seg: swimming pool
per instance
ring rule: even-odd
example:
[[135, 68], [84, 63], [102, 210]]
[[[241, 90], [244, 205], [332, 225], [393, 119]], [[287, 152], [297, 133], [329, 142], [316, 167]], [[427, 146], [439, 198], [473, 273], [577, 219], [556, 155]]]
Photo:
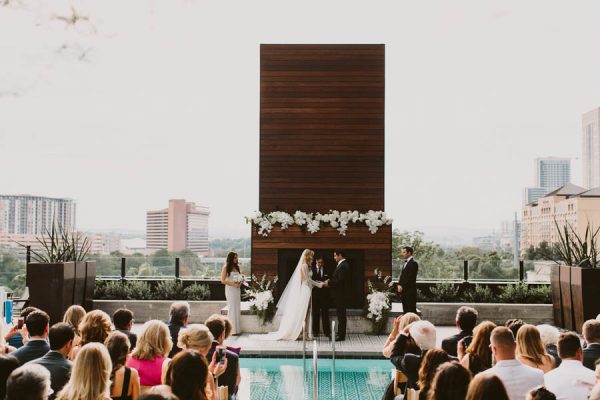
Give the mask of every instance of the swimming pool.
[[[239, 391], [239, 400], [264, 400], [313, 399], [313, 376], [312, 359], [306, 359], [306, 370], [303, 372], [303, 359], [263, 358], [241, 358], [240, 363], [242, 380]], [[319, 359], [318, 366], [318, 381], [319, 399], [328, 399], [377, 400], [381, 399], [386, 387], [391, 379], [392, 366], [388, 360], [344, 359], [336, 359], [335, 364], [335, 396], [332, 397], [331, 359]]]

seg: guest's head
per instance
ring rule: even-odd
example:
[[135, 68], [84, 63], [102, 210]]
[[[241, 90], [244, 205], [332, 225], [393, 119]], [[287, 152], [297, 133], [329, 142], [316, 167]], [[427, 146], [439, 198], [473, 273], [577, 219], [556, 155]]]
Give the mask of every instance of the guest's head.
[[438, 367], [444, 363], [450, 361], [448, 354], [443, 349], [430, 349], [425, 355], [418, 372], [418, 385], [421, 391], [427, 393], [431, 390], [431, 386]]
[[144, 323], [144, 330], [138, 338], [135, 349], [132, 352], [131, 357], [142, 360], [153, 360], [157, 357], [164, 357], [168, 355], [172, 348], [173, 344], [168, 327], [164, 322], [157, 320], [152, 320]]
[[204, 356], [206, 356], [211, 347], [213, 340], [213, 336], [210, 331], [205, 325], [199, 324], [190, 324], [187, 328], [180, 330], [178, 337], [178, 346], [183, 349], [194, 350], [199, 352]]
[[51, 388], [50, 373], [46, 368], [38, 364], [28, 364], [15, 369], [10, 375], [6, 383], [6, 400], [46, 400], [53, 392]]
[[78, 305], [72, 305], [64, 312], [63, 322], [68, 324], [74, 328], [76, 334], [80, 336], [79, 327], [81, 322], [86, 314], [85, 310], [82, 306]]
[[587, 344], [596, 343], [600, 343], [600, 320], [594, 319], [586, 321], [583, 325], [582, 333], [585, 340]]
[[456, 326], [463, 331], [468, 333], [473, 331], [476, 325], [478, 316], [478, 312], [474, 308], [466, 306], [462, 306], [457, 310], [456, 319]]
[[230, 337], [233, 330], [233, 326], [231, 322], [227, 317], [223, 317], [224, 322], [225, 326], [224, 338], [226, 339]]
[[468, 389], [466, 400], [509, 400], [509, 398], [505, 386], [498, 376], [491, 374], [477, 374], [471, 382]]
[[514, 337], [516, 337], [519, 329], [526, 323], [523, 320], [519, 319], [514, 319], [514, 318], [506, 321], [505, 326], [509, 328], [512, 332]]
[[570, 332], [560, 333], [557, 346], [559, 357], [564, 360], [576, 360], [580, 361], [583, 359], [581, 343], [579, 337], [574, 333]]
[[179, 301], [171, 304], [169, 312], [170, 319], [170, 323], [178, 325], [186, 326], [188, 322], [190, 314], [190, 306], [188, 302], [184, 301]]
[[25, 322], [27, 317], [31, 312], [35, 311], [39, 311], [40, 310], [36, 307], [32, 307], [31, 306], [23, 308], [20, 314], [20, 317], [24, 319]]
[[132, 326], [134, 322], [134, 316], [132, 310], [121, 308], [116, 310], [113, 314], [113, 322], [116, 329], [128, 331], [131, 330]]
[[25, 320], [26, 327], [30, 337], [34, 338], [47, 337], [49, 326], [49, 322], [50, 318], [46, 312], [39, 310], [34, 310], [28, 314]]
[[536, 327], [538, 330], [544, 346], [555, 345], [557, 344], [559, 334], [559, 330], [555, 327], [551, 325], [547, 324], [541, 324]]
[[213, 314], [205, 321], [205, 325], [210, 331], [215, 341], [216, 341], [220, 344], [222, 344], [225, 338], [225, 324], [224, 319], [221, 315], [217, 314]]
[[85, 315], [80, 325], [81, 343], [83, 345], [90, 343], [104, 343], [104, 342], [112, 330], [112, 325], [110, 317], [106, 312], [99, 310], [93, 310]]
[[69, 354], [73, 345], [73, 341], [75, 334], [74, 328], [70, 324], [62, 322], [60, 322], [53, 325], [49, 330], [49, 344], [51, 350], [57, 351], [66, 356]]
[[467, 393], [468, 387], [471, 380], [471, 372], [463, 366], [457, 361], [443, 363], [438, 369], [433, 381], [429, 399], [432, 400], [464, 400]]
[[104, 343], [109, 353], [111, 360], [112, 366], [110, 379], [114, 382], [114, 378], [115, 374], [119, 369], [125, 365], [130, 348], [130, 342], [127, 336], [123, 333], [118, 331], [114, 331], [109, 335]]
[[92, 342], [83, 346], [76, 356], [69, 381], [59, 393], [57, 397], [58, 400], [87, 399], [108, 399], [110, 395], [110, 375], [112, 366], [110, 356], [105, 346], [101, 343]]
[[400, 331], [404, 330], [407, 326], [414, 322], [421, 321], [421, 319], [417, 314], [410, 312], [404, 314], [400, 317], [399, 324], [399, 331]]
[[517, 342], [517, 355], [532, 362], [537, 365], [543, 364], [544, 358], [547, 354], [538, 330], [534, 325], [525, 324], [518, 331], [516, 340]]
[[497, 326], [491, 321], [483, 321], [474, 328], [473, 335], [473, 339], [466, 352], [477, 357], [478, 361], [482, 363], [482, 367], [486, 369], [492, 367], [492, 353], [490, 347], [490, 339], [492, 332]]
[[513, 333], [508, 327], [499, 326], [493, 329], [490, 339], [491, 344], [493, 353], [497, 361], [506, 360], [510, 360], [515, 359], [516, 355], [516, 345]]
[[19, 362], [14, 356], [10, 355], [0, 355], [0, 399], [4, 399], [6, 394], [6, 386], [7, 380], [9, 376], [13, 371], [19, 367]]
[[165, 379], [165, 383], [171, 387], [173, 393], [181, 399], [192, 400], [207, 400], [205, 391], [208, 375], [208, 365], [205, 357], [197, 352], [189, 350], [183, 350], [176, 355], [169, 364]]
[[556, 400], [556, 396], [551, 392], [543, 386], [538, 386], [540, 387], [535, 388], [528, 392], [526, 400]]
[[422, 350], [428, 350], [434, 348], [436, 344], [436, 329], [434, 325], [428, 321], [422, 320], [416, 322], [411, 325], [409, 329], [410, 335], [414, 340], [417, 346]]
[[228, 276], [231, 272], [235, 271], [239, 272], [238, 257], [237, 253], [233, 252], [229, 252], [226, 258], [226, 273]]

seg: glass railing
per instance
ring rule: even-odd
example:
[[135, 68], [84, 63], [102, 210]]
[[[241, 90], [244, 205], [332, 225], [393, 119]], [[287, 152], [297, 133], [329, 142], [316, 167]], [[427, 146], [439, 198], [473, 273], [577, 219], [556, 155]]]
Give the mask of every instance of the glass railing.
[[[416, 260], [419, 265], [417, 280], [419, 281], [462, 280], [464, 275], [463, 270], [464, 260]], [[398, 281], [405, 260], [393, 260], [392, 265], [392, 277], [394, 281]]]

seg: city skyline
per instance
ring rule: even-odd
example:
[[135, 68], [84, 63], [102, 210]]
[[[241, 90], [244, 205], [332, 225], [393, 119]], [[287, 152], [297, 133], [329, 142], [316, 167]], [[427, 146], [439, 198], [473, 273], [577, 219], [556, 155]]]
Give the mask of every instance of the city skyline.
[[[236, 1], [233, 13], [226, 5], [189, 2], [157, 3], [140, 0], [125, 4], [115, 1], [77, 4], [82, 14], [90, 17], [90, 24], [72, 28], [52, 19], [51, 15], [68, 15], [70, 7], [66, 1], [27, 7], [4, 7], [0, 16], [0, 45], [7, 49], [0, 57], [0, 170], [12, 172], [0, 176], [3, 193], [31, 193], [76, 199], [78, 206], [78, 229], [145, 229], [145, 210], [160, 208], [168, 198], [186, 198], [211, 207], [211, 229], [250, 234], [243, 217], [256, 210], [258, 202], [258, 50], [260, 43], [386, 43], [386, 210], [395, 220], [394, 228], [411, 229], [432, 225], [491, 229], [521, 210], [521, 188], [532, 183], [531, 159], [550, 154], [581, 159], [581, 114], [600, 106], [600, 55], [590, 52], [600, 31], [593, 17], [600, 12], [600, 5], [591, 3], [567, 10], [544, 2], [479, 4], [474, 2], [418, 4], [381, 3], [381, 8], [367, 8], [352, 2], [313, 3], [321, 10], [315, 18], [309, 3], [294, 6], [268, 2], [255, 6]], [[581, 169], [572, 164], [573, 182], [581, 185]], [[9, 45], [15, 34], [23, 38], [22, 47]], [[26, 142], [28, 158], [18, 153]], [[58, 179], [67, 171], [71, 183]], [[311, 21], [310, 29], [295, 20]]]

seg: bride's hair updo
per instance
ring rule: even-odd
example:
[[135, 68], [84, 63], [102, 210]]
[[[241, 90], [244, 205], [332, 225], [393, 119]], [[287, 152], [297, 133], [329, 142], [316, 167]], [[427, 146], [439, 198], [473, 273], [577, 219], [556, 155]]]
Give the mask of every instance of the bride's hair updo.
[[310, 266], [312, 263], [314, 256], [315, 252], [309, 249], [306, 249], [305, 252], [304, 260], [306, 264]]

